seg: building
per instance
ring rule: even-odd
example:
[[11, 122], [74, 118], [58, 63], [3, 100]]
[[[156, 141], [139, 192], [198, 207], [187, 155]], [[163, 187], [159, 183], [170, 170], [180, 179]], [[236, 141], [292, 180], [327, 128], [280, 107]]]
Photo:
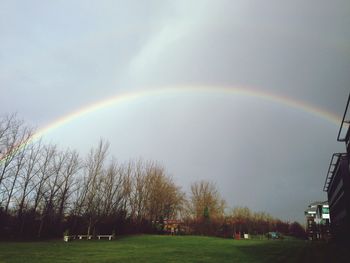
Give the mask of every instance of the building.
[[305, 212], [306, 222], [306, 231], [309, 239], [311, 240], [328, 239], [330, 235], [330, 221], [329, 206], [327, 201], [323, 201], [325, 202], [314, 202], [309, 205]]
[[350, 114], [348, 111], [350, 96], [349, 96], [342, 121], [338, 134], [337, 141], [345, 143], [346, 152], [342, 153], [334, 153], [331, 159], [327, 174], [327, 175], [323, 190], [327, 192], [330, 211], [331, 229], [332, 236], [339, 242], [350, 242], [350, 168], [349, 164], [350, 148]]

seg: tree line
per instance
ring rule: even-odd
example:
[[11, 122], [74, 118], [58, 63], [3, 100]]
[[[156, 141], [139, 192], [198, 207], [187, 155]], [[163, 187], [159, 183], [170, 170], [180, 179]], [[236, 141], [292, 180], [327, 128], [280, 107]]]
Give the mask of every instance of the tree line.
[[109, 142], [102, 140], [85, 156], [81, 156], [76, 150], [69, 149], [63, 150], [56, 145], [45, 144], [40, 139], [32, 140], [34, 130], [29, 127], [15, 115], [0, 116], [0, 237], [5, 238], [48, 238], [62, 236], [63, 231], [68, 231], [72, 234], [100, 234], [160, 233], [165, 219], [179, 219], [182, 223], [182, 232], [190, 234], [229, 236], [234, 232], [265, 233], [272, 230], [289, 233], [293, 224], [285, 223], [264, 213], [253, 213], [247, 208], [236, 208], [230, 211], [214, 183], [205, 181], [194, 182], [191, 186], [190, 193], [185, 193], [166, 172], [163, 166], [153, 161], [133, 160], [120, 164], [116, 158], [109, 156]]

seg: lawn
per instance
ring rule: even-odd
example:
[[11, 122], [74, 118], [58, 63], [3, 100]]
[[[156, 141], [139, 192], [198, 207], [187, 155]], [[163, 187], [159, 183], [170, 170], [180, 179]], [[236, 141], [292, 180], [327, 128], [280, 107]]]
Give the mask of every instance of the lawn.
[[123, 237], [113, 241], [104, 240], [76, 241], [65, 243], [60, 240], [41, 242], [0, 242], [0, 262], [311, 262], [316, 259], [316, 262], [350, 262], [345, 260], [346, 249], [323, 243], [316, 243], [305, 241], [295, 241], [286, 240], [282, 241], [264, 240], [235, 240], [209, 237], [189, 236], [170, 236], [141, 235], [135, 236]]

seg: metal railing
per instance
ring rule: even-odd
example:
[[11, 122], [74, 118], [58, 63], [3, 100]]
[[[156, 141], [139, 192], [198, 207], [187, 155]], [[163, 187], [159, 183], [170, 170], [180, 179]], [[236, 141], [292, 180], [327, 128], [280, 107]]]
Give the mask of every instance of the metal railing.
[[[350, 132], [350, 120], [345, 118], [347, 117], [347, 112], [349, 107], [350, 97], [350, 92], [349, 95], [346, 106], [344, 114], [342, 120], [340, 128], [338, 133], [337, 140], [337, 141], [342, 142], [346, 142], [349, 140]], [[343, 129], [343, 128], [347, 128], [347, 130], [344, 134]], [[343, 134], [343, 136], [341, 139], [341, 135]]]
[[327, 192], [329, 187], [332, 182], [334, 177], [334, 173], [336, 170], [339, 164], [339, 161], [341, 157], [347, 157], [347, 153], [334, 153], [332, 156], [328, 170], [326, 178], [324, 185], [323, 191]]

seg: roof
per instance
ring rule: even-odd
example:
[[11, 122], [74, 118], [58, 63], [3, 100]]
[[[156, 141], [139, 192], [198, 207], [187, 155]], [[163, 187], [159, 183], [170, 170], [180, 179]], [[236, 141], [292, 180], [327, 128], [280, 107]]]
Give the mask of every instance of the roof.
[[309, 207], [313, 206], [322, 205], [328, 205], [328, 201], [316, 201], [311, 203], [310, 203]]

